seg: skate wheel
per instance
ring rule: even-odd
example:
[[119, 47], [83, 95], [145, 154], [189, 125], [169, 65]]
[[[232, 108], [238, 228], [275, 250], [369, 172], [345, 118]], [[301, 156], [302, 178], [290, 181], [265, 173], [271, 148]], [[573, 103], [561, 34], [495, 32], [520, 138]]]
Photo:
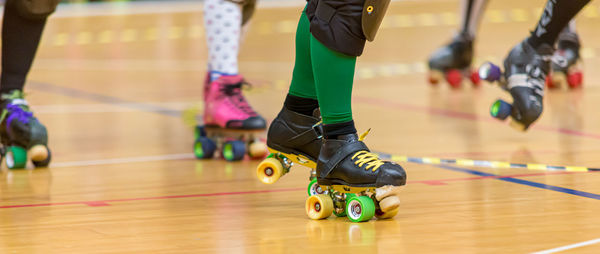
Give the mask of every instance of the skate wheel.
[[206, 137], [207, 134], [206, 133], [204, 126], [200, 125], [197, 125], [194, 130], [194, 135], [196, 140], [200, 137]]
[[380, 210], [383, 212], [386, 212], [394, 210], [399, 208], [400, 204], [400, 200], [397, 195], [396, 197], [395, 195], [393, 196], [389, 196], [385, 198], [382, 199], [379, 203]]
[[242, 160], [245, 154], [245, 144], [243, 141], [237, 140], [233, 140], [235, 141], [229, 141], [224, 144], [222, 150], [222, 156], [225, 160], [230, 161], [237, 161]]
[[[257, 178], [262, 182], [266, 184], [271, 184], [275, 182], [282, 176], [284, 171], [283, 166], [280, 161], [275, 158], [267, 158], [258, 165], [257, 170]], [[310, 184], [309, 187], [310, 189]]]
[[567, 82], [570, 88], [574, 89], [582, 86], [583, 78], [583, 73], [580, 71], [575, 71], [577, 72], [570, 73], [567, 78]]
[[463, 77], [461, 72], [459, 70], [453, 69], [446, 72], [446, 80], [452, 88], [456, 89], [460, 88]]
[[486, 62], [479, 68], [478, 73], [481, 80], [485, 80], [490, 82], [499, 81], [502, 73], [499, 67], [495, 65], [490, 62]]
[[10, 146], [7, 151], [6, 156], [6, 164], [9, 169], [21, 169], [25, 168], [27, 160], [27, 152], [24, 148], [16, 146]]
[[479, 87], [481, 83], [480, 82], [481, 80], [478, 73], [474, 70], [471, 70], [470, 73], [470, 80], [473, 86], [475, 87]]
[[444, 73], [437, 70], [432, 70], [429, 72], [428, 79], [429, 83], [432, 85], [437, 85], [440, 81], [444, 79]]
[[372, 199], [366, 196], [355, 196], [347, 199], [346, 206], [346, 213], [348, 218], [353, 222], [362, 222], [370, 220], [374, 216], [375, 212], [375, 205]]
[[248, 153], [249, 157], [253, 159], [257, 159], [264, 158], [267, 154], [267, 149], [266, 145], [262, 142], [258, 141], [254, 141], [249, 143], [248, 148]]
[[306, 207], [306, 212], [309, 218], [316, 220], [327, 218], [332, 214], [334, 206], [331, 197], [326, 194], [318, 194], [309, 197], [306, 202], [305, 209]]
[[551, 72], [553, 73], [549, 74], [546, 80], [547, 87], [551, 89], [566, 87], [567, 83], [567, 78], [564, 72]]
[[492, 105], [490, 109], [490, 113], [492, 117], [502, 120], [504, 120], [509, 116], [511, 115], [512, 107], [512, 105], [500, 99], [495, 102]]
[[196, 140], [194, 144], [194, 153], [197, 159], [205, 159], [212, 158], [216, 149], [216, 145], [215, 144], [212, 140], [208, 138], [203, 136], [199, 136]]
[[322, 189], [320, 185], [318, 185], [317, 180], [316, 178], [312, 180], [311, 181], [309, 184], [307, 189], [308, 193], [309, 196], [321, 194], [326, 194], [327, 192], [327, 191]]
[[392, 218], [396, 216], [399, 210], [399, 208], [396, 208], [396, 209], [386, 212], [384, 212], [379, 209], [376, 210], [375, 215], [378, 219], [388, 219]]
[[36, 168], [39, 167], [47, 167], [49, 164], [51, 160], [51, 152], [49, 148], [43, 145], [36, 145], [29, 150], [28, 154], [30, 155], [32, 163], [33, 163]]

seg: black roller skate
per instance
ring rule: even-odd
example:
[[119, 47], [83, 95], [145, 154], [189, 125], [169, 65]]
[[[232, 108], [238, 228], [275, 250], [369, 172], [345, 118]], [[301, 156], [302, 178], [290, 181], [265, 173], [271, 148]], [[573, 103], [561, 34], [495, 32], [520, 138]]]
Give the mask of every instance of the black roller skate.
[[539, 118], [543, 110], [544, 85], [546, 77], [550, 70], [550, 63], [554, 50], [550, 45], [544, 44], [535, 49], [525, 40], [512, 49], [504, 62], [505, 73], [502, 73], [499, 67], [490, 63], [485, 64], [479, 69], [479, 74], [482, 79], [492, 82], [497, 80], [503, 89], [507, 90], [513, 98], [513, 104], [508, 103], [500, 99], [493, 103], [490, 112], [492, 116], [501, 120], [505, 120], [508, 116], [512, 116], [511, 126], [519, 130], [525, 131], [535, 121]]
[[318, 193], [323, 193], [316, 183], [316, 162], [322, 145], [320, 117], [316, 109], [314, 116], [308, 116], [291, 111], [284, 107], [270, 125], [267, 136], [267, 145], [270, 155], [257, 166], [257, 176], [261, 182], [268, 184], [272, 184], [289, 171], [293, 163], [303, 165], [311, 169], [310, 183], [308, 189], [309, 196]]
[[578, 88], [582, 86], [583, 76], [580, 64], [580, 56], [579, 52], [581, 47], [579, 38], [577, 34], [566, 29], [564, 29], [559, 36], [557, 50], [554, 55], [552, 62], [552, 71], [546, 80], [548, 88]]
[[1, 95], [1, 99], [2, 113], [0, 117], [0, 138], [6, 158], [6, 165], [11, 169], [21, 169], [26, 167], [28, 155], [30, 157], [35, 167], [46, 167], [50, 163], [51, 155], [49, 148], [47, 147], [48, 141], [47, 131], [44, 125], [41, 124], [37, 118], [35, 118], [23, 96], [23, 92], [18, 90], [13, 90], [9, 93]]
[[468, 35], [464, 33], [461, 33], [454, 38], [452, 42], [437, 50], [433, 53], [428, 62], [430, 71], [429, 76], [429, 80], [430, 84], [434, 85], [438, 84], [441, 80], [446, 80], [452, 88], [460, 88], [462, 82], [465, 77], [470, 79], [471, 83], [475, 86], [479, 86], [479, 77], [476, 72], [472, 70], [471, 65], [473, 57], [473, 39]]
[[399, 209], [398, 188], [406, 184], [406, 173], [400, 165], [390, 162], [380, 160], [376, 154], [370, 152], [366, 145], [362, 141], [368, 132], [359, 137], [355, 134], [342, 135], [334, 139], [325, 139], [318, 159], [317, 170], [318, 185], [325, 193], [310, 196], [307, 200], [305, 208], [308, 216], [312, 219], [319, 219], [328, 218], [333, 212], [337, 216], [346, 215], [352, 222], [360, 222], [367, 221], [376, 216], [381, 219], [390, 218], [396, 215]]

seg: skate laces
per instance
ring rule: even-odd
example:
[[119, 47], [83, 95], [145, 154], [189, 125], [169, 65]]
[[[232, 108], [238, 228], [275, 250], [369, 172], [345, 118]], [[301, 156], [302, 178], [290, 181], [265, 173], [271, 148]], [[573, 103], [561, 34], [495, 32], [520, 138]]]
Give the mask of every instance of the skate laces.
[[1, 99], [10, 101], [6, 105], [0, 117], [0, 123], [6, 119], [7, 125], [11, 123], [14, 119], [26, 124], [33, 118], [33, 113], [29, 109], [28, 103], [24, 98], [24, 93], [18, 90], [14, 90], [8, 94], [2, 94]]
[[248, 103], [243, 95], [241, 90], [244, 85], [250, 86], [250, 84], [245, 82], [239, 82], [241, 83], [233, 84], [227, 84], [222, 87], [222, 89], [223, 93], [230, 97], [235, 106], [245, 113], [251, 115], [256, 115], [256, 113]]
[[[351, 158], [357, 166], [361, 167], [366, 164], [365, 170], [373, 169], [371, 171], [375, 171], [384, 164], [384, 161], [380, 160], [377, 154], [366, 151], [357, 151]], [[363, 141], [369, 133], [371, 129], [368, 129], [368, 130], [359, 136], [359, 141]]]

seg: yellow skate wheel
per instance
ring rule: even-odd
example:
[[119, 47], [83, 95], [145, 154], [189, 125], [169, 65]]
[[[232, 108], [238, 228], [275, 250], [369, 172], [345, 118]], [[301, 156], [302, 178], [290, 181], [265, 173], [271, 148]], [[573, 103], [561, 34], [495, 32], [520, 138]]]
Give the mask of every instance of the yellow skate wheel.
[[375, 215], [378, 219], [389, 219], [395, 217], [399, 210], [399, 208], [396, 208], [396, 209], [386, 212], [384, 212], [379, 209], [376, 210]]
[[306, 202], [305, 209], [306, 207], [306, 212], [309, 218], [316, 220], [327, 218], [333, 213], [334, 206], [333, 201], [329, 195], [325, 194], [316, 194], [318, 195], [313, 195], [308, 198]]
[[267, 158], [260, 163], [257, 168], [257, 176], [260, 181], [266, 184], [271, 184], [275, 182], [282, 176], [284, 171], [283, 166], [280, 161], [275, 158]]
[[6, 164], [9, 169], [21, 169], [25, 168], [27, 160], [27, 152], [24, 148], [17, 146], [9, 146], [6, 155]]
[[248, 154], [251, 159], [257, 159], [264, 158], [267, 154], [267, 147], [265, 143], [258, 141], [254, 141], [249, 143], [248, 148]]
[[51, 153], [50, 149], [46, 146], [42, 145], [36, 145], [29, 149], [28, 154], [31, 158], [32, 162], [33, 163], [35, 167], [47, 167], [49, 164], [51, 160]]

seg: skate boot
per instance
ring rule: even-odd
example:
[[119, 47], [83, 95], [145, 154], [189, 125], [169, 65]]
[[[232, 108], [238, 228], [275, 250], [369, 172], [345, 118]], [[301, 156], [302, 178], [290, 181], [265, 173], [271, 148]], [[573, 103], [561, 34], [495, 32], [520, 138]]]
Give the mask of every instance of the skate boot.
[[552, 71], [547, 80], [547, 84], [549, 88], [577, 88], [581, 87], [583, 79], [580, 63], [580, 56], [579, 51], [581, 46], [578, 35], [565, 29], [559, 36], [558, 43], [558, 47], [553, 57], [552, 64]]
[[252, 158], [263, 158], [266, 154], [266, 148], [264, 143], [259, 139], [259, 135], [266, 129], [266, 120], [256, 113], [248, 103], [242, 93], [241, 88], [245, 83], [242, 76], [237, 75], [235, 76], [222, 76], [218, 79], [210, 83], [208, 88], [205, 89], [204, 126], [197, 126], [195, 131], [196, 139], [194, 149], [196, 157], [201, 159], [212, 158], [216, 150], [220, 150], [221, 157], [229, 161], [235, 161], [243, 159], [246, 153]]
[[490, 112], [493, 117], [504, 120], [510, 116], [512, 117], [511, 126], [519, 130], [525, 131], [534, 122], [539, 118], [543, 110], [544, 85], [546, 77], [550, 70], [550, 63], [554, 50], [550, 45], [544, 44], [535, 49], [525, 40], [512, 49], [504, 62], [505, 71], [502, 75], [500, 68], [490, 63], [484, 64], [480, 69], [479, 73], [482, 79], [490, 81], [499, 81], [501, 87], [509, 92], [513, 98], [513, 103], [511, 104], [500, 99], [493, 103]]
[[473, 55], [473, 40], [468, 34], [461, 33], [454, 38], [449, 44], [435, 51], [430, 58], [428, 63], [430, 71], [429, 76], [429, 80], [430, 84], [434, 85], [438, 84], [441, 80], [445, 79], [452, 88], [460, 88], [462, 82], [465, 77], [469, 78], [474, 86], [479, 86], [479, 77], [476, 72], [472, 70], [471, 66]]
[[23, 92], [18, 90], [13, 90], [9, 93], [1, 95], [1, 101], [2, 113], [0, 117], [0, 138], [6, 158], [6, 165], [11, 169], [21, 169], [26, 167], [27, 161], [27, 157], [29, 156], [35, 167], [46, 167], [50, 163], [51, 157], [51, 152], [47, 146], [48, 142], [47, 131], [44, 125], [40, 123], [38, 119], [34, 117], [28, 105], [23, 96]]
[[311, 173], [309, 179], [308, 194], [311, 195], [323, 193], [316, 182], [316, 163], [322, 144], [320, 118], [318, 110], [311, 116], [300, 114], [283, 107], [278, 116], [274, 119], [269, 128], [267, 136], [267, 145], [270, 155], [257, 166], [257, 176], [262, 183], [271, 184], [275, 182], [282, 176], [288, 172], [294, 163], [305, 166], [311, 169]]
[[346, 215], [352, 222], [360, 222], [367, 221], [376, 216], [381, 219], [390, 218], [396, 215], [399, 209], [399, 202], [398, 193], [399, 187], [406, 184], [406, 172], [400, 165], [390, 162], [380, 160], [376, 154], [370, 152], [366, 145], [362, 141], [368, 132], [359, 137], [355, 134], [341, 135], [334, 139], [325, 139], [318, 158], [317, 171], [318, 183], [321, 189], [325, 190], [326, 194], [311, 195], [306, 202], [306, 213], [312, 219], [321, 219], [329, 217], [333, 211], [337, 216]]

